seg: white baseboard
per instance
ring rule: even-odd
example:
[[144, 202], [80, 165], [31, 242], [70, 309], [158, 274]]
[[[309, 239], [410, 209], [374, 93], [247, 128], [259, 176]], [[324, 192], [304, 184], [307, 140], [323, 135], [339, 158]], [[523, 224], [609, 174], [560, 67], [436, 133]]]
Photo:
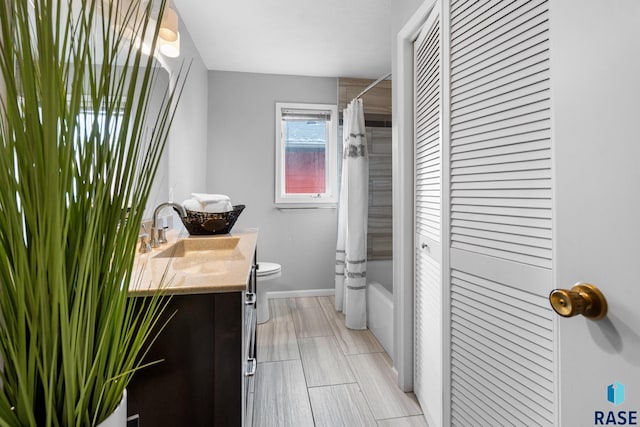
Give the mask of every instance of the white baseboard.
[[286, 298], [306, 297], [323, 296], [331, 296], [335, 294], [335, 289], [311, 289], [309, 290], [303, 290], [281, 291], [271, 291], [266, 293], [266, 297], [269, 299]]

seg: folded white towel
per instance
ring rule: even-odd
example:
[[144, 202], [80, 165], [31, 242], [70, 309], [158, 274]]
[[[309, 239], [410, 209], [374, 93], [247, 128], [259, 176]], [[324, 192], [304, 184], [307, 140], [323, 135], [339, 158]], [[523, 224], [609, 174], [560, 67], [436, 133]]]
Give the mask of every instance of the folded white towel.
[[209, 203], [204, 206], [204, 211], [206, 212], [217, 213], [228, 212], [233, 210], [233, 207], [230, 201], [226, 200], [228, 201], [222, 201]]
[[230, 201], [229, 196], [220, 194], [214, 194], [196, 193], [192, 193], [192, 197], [205, 206], [210, 203], [215, 203], [225, 201]]
[[204, 210], [200, 202], [192, 198], [192, 199], [185, 200], [183, 203], [183, 207], [188, 210], [192, 211], [203, 212]]
[[211, 202], [205, 205], [204, 205], [194, 198], [183, 201], [184, 208], [191, 211], [199, 212], [220, 213], [232, 211], [233, 207], [230, 201]]

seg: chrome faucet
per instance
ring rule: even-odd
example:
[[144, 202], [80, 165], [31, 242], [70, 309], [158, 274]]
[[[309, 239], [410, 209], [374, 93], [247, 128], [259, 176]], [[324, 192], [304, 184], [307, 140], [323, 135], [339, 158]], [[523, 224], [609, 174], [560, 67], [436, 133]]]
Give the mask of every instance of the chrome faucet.
[[[159, 237], [160, 231], [157, 227], [157, 223], [158, 215], [163, 208], [168, 207], [172, 207], [182, 218], [186, 218], [186, 212], [183, 206], [177, 203], [165, 202], [157, 206], [154, 211], [151, 232], [151, 247], [156, 248], [160, 246], [160, 242]], [[164, 229], [162, 233], [164, 236]], [[164, 242], [167, 240], [163, 238]]]

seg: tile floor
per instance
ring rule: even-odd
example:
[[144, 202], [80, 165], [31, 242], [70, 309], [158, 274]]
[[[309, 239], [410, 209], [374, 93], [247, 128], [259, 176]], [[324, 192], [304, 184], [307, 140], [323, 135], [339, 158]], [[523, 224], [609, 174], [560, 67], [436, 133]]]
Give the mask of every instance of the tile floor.
[[253, 427], [316, 426], [320, 427], [359, 426], [394, 427], [426, 427], [427, 425], [415, 396], [411, 393], [402, 393], [397, 386], [390, 359], [381, 346], [370, 332], [349, 330], [344, 325], [344, 315], [335, 311], [333, 297], [270, 299], [270, 321], [258, 326], [257, 335], [258, 368], [256, 377]]

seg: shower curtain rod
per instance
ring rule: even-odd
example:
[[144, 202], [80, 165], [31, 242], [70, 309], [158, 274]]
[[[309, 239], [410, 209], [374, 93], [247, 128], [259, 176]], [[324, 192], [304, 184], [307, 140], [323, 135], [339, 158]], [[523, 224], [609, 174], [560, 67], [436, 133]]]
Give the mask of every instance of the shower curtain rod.
[[388, 74], [380, 78], [372, 83], [368, 86], [354, 98], [354, 100], [359, 98], [382, 81], [387, 79], [392, 76], [392, 73], [388, 73]]

